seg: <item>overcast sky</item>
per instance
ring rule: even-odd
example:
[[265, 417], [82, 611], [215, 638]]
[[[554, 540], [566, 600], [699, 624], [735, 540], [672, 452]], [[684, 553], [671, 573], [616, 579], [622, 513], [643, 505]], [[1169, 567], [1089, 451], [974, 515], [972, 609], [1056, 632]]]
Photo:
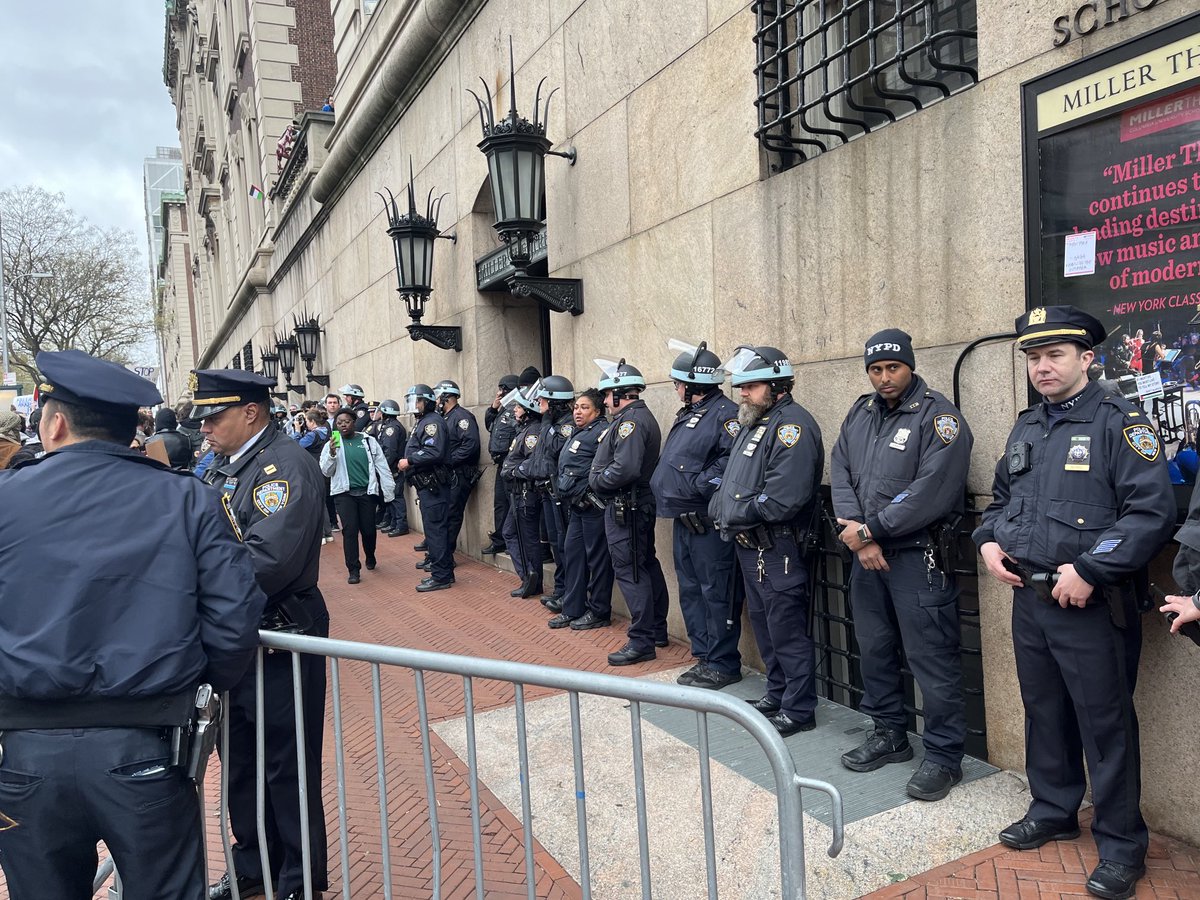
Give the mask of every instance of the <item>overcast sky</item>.
[[145, 264], [147, 243], [142, 180], [142, 159], [155, 156], [156, 146], [179, 146], [174, 111], [162, 78], [164, 11], [162, 0], [72, 0], [34, 3], [0, 0], [0, 165], [0, 189], [33, 184], [65, 195], [67, 204], [99, 226], [133, 230]]

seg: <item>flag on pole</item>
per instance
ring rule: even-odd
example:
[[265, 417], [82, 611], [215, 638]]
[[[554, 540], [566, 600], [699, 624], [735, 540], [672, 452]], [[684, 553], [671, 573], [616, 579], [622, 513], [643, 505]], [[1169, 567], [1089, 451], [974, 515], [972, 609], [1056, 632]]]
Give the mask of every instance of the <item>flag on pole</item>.
[[265, 194], [257, 185], [251, 184], [249, 191], [249, 197], [261, 200], [265, 198]]

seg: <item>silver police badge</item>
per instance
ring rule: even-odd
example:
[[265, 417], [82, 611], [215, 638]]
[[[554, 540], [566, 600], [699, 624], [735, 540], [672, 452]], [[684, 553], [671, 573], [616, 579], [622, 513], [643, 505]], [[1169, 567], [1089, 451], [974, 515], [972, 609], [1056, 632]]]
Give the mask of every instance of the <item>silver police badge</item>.
[[955, 440], [959, 433], [960, 429], [960, 425], [958, 420], [954, 415], [945, 414], [937, 416], [934, 420], [934, 427], [936, 432], [945, 445], [949, 445]]
[[801, 427], [794, 424], [786, 424], [778, 427], [776, 432], [779, 439], [786, 447], [790, 448], [797, 443], [801, 435]]
[[287, 481], [277, 480], [264, 483], [256, 487], [253, 493], [253, 498], [256, 506], [264, 515], [269, 516], [285, 508], [289, 498], [289, 485]]
[[1153, 461], [1157, 459], [1160, 451], [1160, 445], [1158, 435], [1149, 424], [1139, 424], [1127, 427], [1123, 431], [1127, 443], [1140, 455], [1148, 461]]
[[625, 439], [635, 431], [635, 423], [630, 421], [631, 422], [624, 422], [618, 427], [617, 434], [621, 439]]

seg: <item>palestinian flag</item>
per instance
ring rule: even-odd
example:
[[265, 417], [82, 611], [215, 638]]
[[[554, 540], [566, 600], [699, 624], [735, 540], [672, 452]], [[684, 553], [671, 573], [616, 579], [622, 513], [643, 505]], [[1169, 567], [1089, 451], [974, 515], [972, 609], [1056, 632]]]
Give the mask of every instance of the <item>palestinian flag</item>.
[[251, 184], [249, 191], [249, 197], [261, 200], [265, 198], [265, 194], [257, 185]]

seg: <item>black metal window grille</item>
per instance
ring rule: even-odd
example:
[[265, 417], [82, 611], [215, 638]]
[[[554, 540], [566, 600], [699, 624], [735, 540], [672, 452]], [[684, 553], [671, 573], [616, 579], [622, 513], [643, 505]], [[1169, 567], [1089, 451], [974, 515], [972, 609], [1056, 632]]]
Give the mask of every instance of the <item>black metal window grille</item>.
[[976, 0], [756, 0], [753, 6], [756, 16], [758, 138], [762, 147], [774, 155], [771, 164], [775, 172], [787, 169], [977, 83]]
[[[824, 527], [821, 557], [817, 565], [812, 601], [812, 638], [815, 644], [817, 689], [821, 696], [857, 710], [863, 693], [859, 654], [854, 632], [853, 601], [849, 588], [849, 565], [842, 561], [831, 527]], [[977, 554], [969, 534], [978, 523], [978, 513], [968, 512], [959, 527], [959, 562], [955, 571], [959, 588], [960, 649], [963, 672], [967, 724], [966, 753], [980, 759], [988, 759], [984, 700], [977, 570], [973, 564]], [[905, 662], [902, 671], [909, 731], [923, 731], [923, 713], [919, 690]], [[829, 488], [824, 487], [823, 501], [827, 512], [832, 509]]]
[[244, 370], [249, 371], [254, 371], [254, 365], [253, 348], [251, 342], [247, 342], [244, 346], [241, 354]]
[[230, 369], [241, 369], [241, 356], [240, 352], [234, 356], [231, 362]]

